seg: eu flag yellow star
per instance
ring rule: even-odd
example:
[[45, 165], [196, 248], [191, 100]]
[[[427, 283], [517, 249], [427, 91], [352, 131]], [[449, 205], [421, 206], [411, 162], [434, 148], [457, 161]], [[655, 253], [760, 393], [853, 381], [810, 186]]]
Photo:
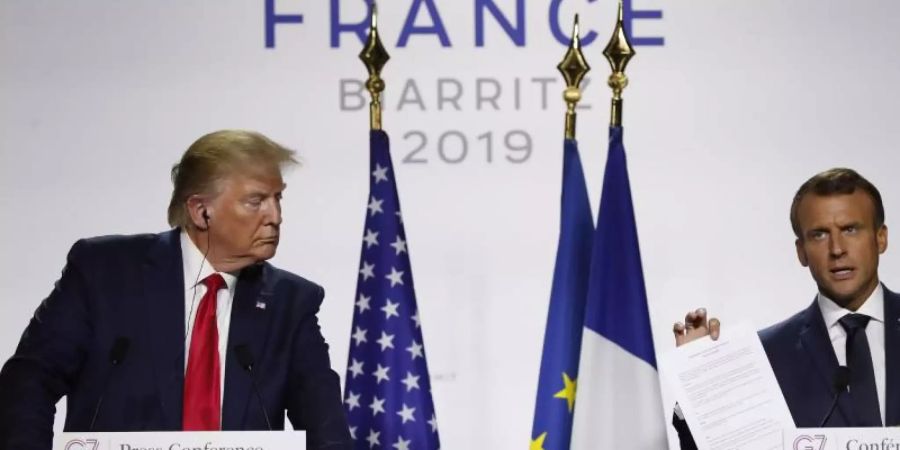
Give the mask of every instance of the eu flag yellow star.
[[547, 435], [547, 432], [544, 432], [535, 439], [531, 441], [530, 445], [529, 450], [544, 450], [543, 445]]
[[570, 379], [566, 373], [563, 373], [562, 376], [563, 376], [564, 388], [555, 394], [553, 398], [566, 399], [567, 401], [568, 411], [571, 413], [573, 410], [575, 400], [576, 392], [576, 380]]

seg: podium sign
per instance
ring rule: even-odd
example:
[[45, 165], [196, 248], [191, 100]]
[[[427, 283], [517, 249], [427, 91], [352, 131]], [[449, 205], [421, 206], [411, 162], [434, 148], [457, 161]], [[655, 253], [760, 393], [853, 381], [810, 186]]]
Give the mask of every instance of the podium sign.
[[889, 428], [806, 428], [785, 430], [784, 437], [784, 450], [900, 450], [900, 428], [896, 427]]
[[54, 437], [53, 450], [288, 450], [306, 450], [306, 437], [303, 431], [226, 431], [224, 432], [117, 432], [95, 433], [57, 433]]

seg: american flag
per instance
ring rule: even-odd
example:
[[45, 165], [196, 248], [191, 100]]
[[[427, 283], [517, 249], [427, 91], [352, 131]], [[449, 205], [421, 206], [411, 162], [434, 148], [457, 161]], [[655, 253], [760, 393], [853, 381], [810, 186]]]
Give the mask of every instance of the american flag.
[[421, 322], [417, 307], [406, 239], [386, 133], [380, 130], [372, 130], [370, 137], [370, 192], [367, 209], [353, 319], [344, 401], [355, 449], [437, 450], [440, 446], [421, 329]]

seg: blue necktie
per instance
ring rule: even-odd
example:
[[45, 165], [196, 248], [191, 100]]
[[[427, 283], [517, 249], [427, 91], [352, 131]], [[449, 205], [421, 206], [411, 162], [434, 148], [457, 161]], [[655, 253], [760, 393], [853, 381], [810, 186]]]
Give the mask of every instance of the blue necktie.
[[865, 427], [882, 427], [882, 423], [876, 386], [872, 359], [865, 329], [871, 317], [861, 314], [851, 313], [838, 320], [847, 333], [846, 350], [847, 364], [850, 370], [849, 392], [858, 417], [858, 422], [854, 426]]

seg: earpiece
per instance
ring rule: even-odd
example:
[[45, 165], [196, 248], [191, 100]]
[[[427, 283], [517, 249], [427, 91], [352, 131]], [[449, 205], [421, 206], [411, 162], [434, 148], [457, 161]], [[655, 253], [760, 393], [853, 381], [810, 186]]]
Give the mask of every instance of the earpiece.
[[210, 217], [206, 209], [204, 208], [202, 211], [202, 216], [205, 222], [206, 228], [207, 230], [209, 227], [209, 223]]

